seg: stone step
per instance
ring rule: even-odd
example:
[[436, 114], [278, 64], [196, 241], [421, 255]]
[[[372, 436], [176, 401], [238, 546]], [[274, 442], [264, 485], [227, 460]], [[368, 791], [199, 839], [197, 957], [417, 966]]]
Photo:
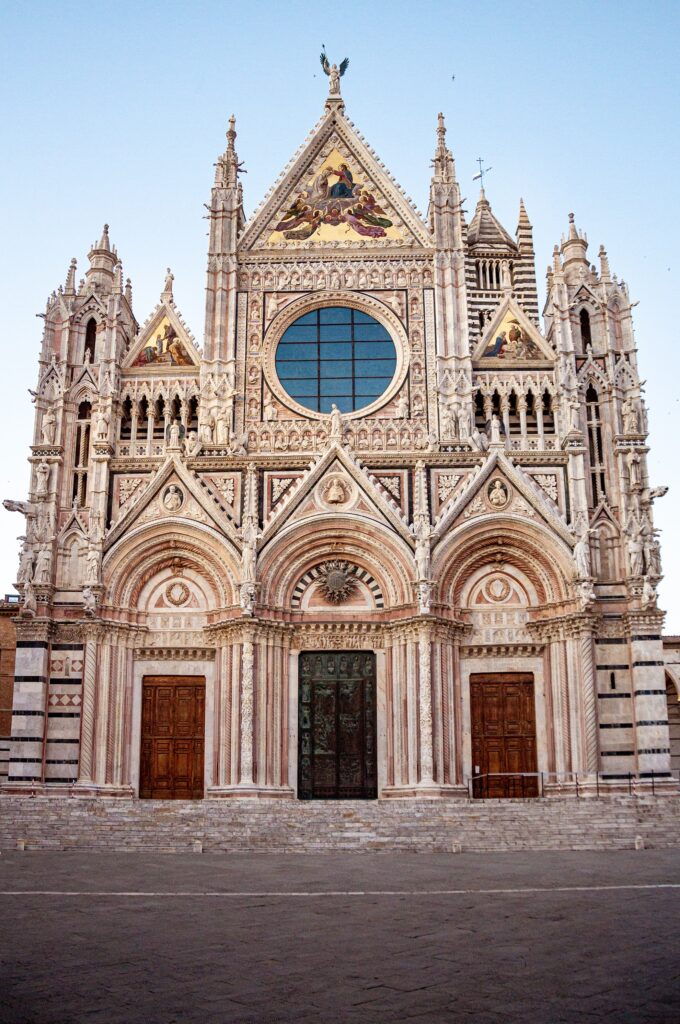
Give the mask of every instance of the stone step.
[[0, 849], [15, 849], [20, 841], [29, 849], [144, 850], [186, 853], [199, 841], [206, 852], [310, 852], [378, 850], [479, 851], [534, 849], [632, 849], [639, 835], [646, 848], [680, 848], [680, 796], [647, 797], [621, 796], [604, 798], [489, 801], [442, 801], [420, 800], [362, 802], [250, 800], [226, 801], [142, 801], [133, 799], [30, 797], [4, 795], [0, 797]]

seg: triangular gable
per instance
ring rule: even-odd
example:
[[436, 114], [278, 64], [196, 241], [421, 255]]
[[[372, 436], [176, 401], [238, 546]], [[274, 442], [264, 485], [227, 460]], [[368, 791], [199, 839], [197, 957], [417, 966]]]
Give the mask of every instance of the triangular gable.
[[[175, 456], [169, 456], [148, 485], [139, 500], [123, 511], [121, 518], [113, 525], [105, 540], [104, 551], [110, 548], [137, 522], [156, 521], [160, 518], [187, 520], [187, 518], [207, 522], [233, 542], [238, 544], [238, 536], [235, 528], [212, 494], [193, 472], [189, 471]], [[174, 492], [167, 494], [173, 486], [181, 491], [179, 495]]]
[[473, 353], [473, 362], [481, 367], [492, 367], [498, 369], [506, 366], [519, 367], [531, 367], [548, 362], [552, 365], [555, 359], [554, 354], [547, 343], [516, 302], [512, 298], [508, 298], [501, 303], [495, 316]]
[[147, 320], [132, 345], [123, 363], [123, 369], [143, 370], [149, 368], [155, 372], [165, 369], [171, 370], [174, 375], [178, 369], [194, 369], [200, 365], [200, 356], [193, 339], [174, 304], [170, 301], [161, 301]]
[[89, 365], [85, 365], [74, 378], [69, 389], [70, 397], [84, 389], [91, 390], [96, 393], [99, 389]]
[[442, 511], [441, 517], [435, 521], [434, 534], [438, 541], [454, 528], [460, 518], [469, 519], [475, 516], [504, 514], [519, 515], [523, 518], [538, 516], [572, 548], [575, 540], [569, 528], [542, 492], [521, 469], [513, 464], [501, 450], [492, 450], [485, 461], [468, 479], [462, 490]]
[[296, 518], [304, 518], [309, 515], [333, 514], [334, 507], [341, 514], [344, 510], [342, 501], [335, 505], [333, 493], [326, 493], [320, 506], [314, 502], [314, 492], [318, 485], [327, 477], [329, 491], [335, 480], [343, 487], [342, 478], [347, 479], [356, 491], [347, 505], [347, 511], [374, 516], [385, 521], [413, 547], [413, 537], [398, 505], [371, 478], [369, 474], [354, 457], [338, 444], [334, 443], [311, 466], [308, 471], [281, 502], [264, 526], [261, 544], [262, 548], [279, 532], [284, 524]]
[[313, 248], [331, 243], [345, 247], [398, 246], [431, 248], [433, 239], [423, 219], [369, 147], [360, 137], [339, 109], [331, 109], [318, 124], [246, 226], [239, 245], [241, 249]]
[[571, 306], [574, 308], [585, 303], [591, 305], [595, 310], [599, 310], [600, 306], [600, 302], [595, 294], [592, 290], [586, 283], [582, 283], [577, 290], [572, 299]]
[[72, 510], [68, 516], [64, 524], [59, 531], [57, 540], [62, 541], [66, 535], [72, 532], [80, 533], [83, 537], [88, 538], [88, 533], [87, 528], [76, 510]]

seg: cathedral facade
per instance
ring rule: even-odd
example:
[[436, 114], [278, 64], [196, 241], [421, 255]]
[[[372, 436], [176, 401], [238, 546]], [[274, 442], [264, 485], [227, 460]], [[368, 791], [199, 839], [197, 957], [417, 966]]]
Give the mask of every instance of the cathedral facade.
[[603, 247], [595, 268], [573, 217], [548, 269], [547, 302], [540, 321], [531, 225], [522, 201], [514, 237], [498, 222], [483, 191], [468, 223], [440, 114], [427, 217], [421, 215], [346, 115], [336, 73], [320, 120], [254, 214], [245, 220], [233, 118], [211, 192], [204, 344], [200, 349], [175, 304], [169, 270], [158, 304], [141, 326], [133, 313], [131, 288], [106, 226], [78, 285], [75, 261], [45, 310], [28, 499], [4, 504], [26, 518], [17, 585], [20, 595], [8, 791], [151, 798], [370, 798], [522, 796], [673, 785], [657, 585], [662, 573], [651, 508], [664, 489], [651, 487], [647, 474], [647, 430], [627, 287], [612, 274]]

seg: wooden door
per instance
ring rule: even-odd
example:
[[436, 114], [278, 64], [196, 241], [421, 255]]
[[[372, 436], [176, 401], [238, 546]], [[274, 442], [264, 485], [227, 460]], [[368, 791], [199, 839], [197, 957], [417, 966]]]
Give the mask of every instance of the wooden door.
[[162, 676], [148, 676], [143, 679], [140, 797], [155, 799], [200, 799], [204, 794], [205, 681], [203, 677]]
[[299, 753], [298, 794], [301, 799], [371, 799], [377, 796], [376, 740], [376, 661], [374, 652], [323, 651], [301, 653], [299, 664]]
[[532, 797], [538, 795], [538, 778], [534, 775], [522, 774], [537, 772], [534, 684], [532, 674], [491, 674], [470, 676], [473, 776], [482, 775], [474, 784], [473, 795], [477, 797]]

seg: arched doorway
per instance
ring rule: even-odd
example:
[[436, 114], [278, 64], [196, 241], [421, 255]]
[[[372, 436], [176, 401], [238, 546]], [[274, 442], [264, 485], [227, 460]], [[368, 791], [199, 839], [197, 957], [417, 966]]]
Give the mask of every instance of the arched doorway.
[[671, 678], [667, 675], [666, 686], [666, 692], [668, 712], [670, 747], [670, 767], [676, 778], [680, 778], [680, 695]]

